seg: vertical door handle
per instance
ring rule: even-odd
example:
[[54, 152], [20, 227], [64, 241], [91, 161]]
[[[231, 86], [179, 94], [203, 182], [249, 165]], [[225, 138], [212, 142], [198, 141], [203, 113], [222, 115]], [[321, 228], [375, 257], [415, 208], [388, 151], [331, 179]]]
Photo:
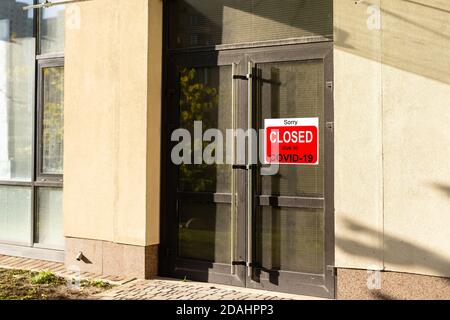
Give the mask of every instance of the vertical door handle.
[[[232, 170], [231, 175], [231, 208], [230, 231], [230, 268], [231, 268], [230, 272], [233, 276], [235, 273], [235, 262], [234, 264], [235, 256], [235, 240], [236, 208], [237, 210], [236, 201], [236, 174], [235, 170]], [[233, 167], [236, 162], [236, 143], [235, 139], [236, 121], [237, 112], [236, 107], [236, 88], [235, 84], [236, 80], [235, 76], [237, 69], [237, 64], [233, 62], [232, 68], [231, 105], [231, 114], [232, 138], [231, 145], [231, 162]]]
[[[252, 276], [252, 268], [253, 250], [252, 236], [253, 227], [252, 229], [253, 199], [253, 190], [252, 186], [253, 172], [253, 166], [252, 166], [254, 159], [252, 159], [253, 155], [253, 143], [252, 134], [249, 134], [248, 139], [247, 161], [248, 165], [247, 176], [247, 272], [248, 278]], [[247, 116], [248, 126], [248, 130], [251, 130], [253, 127], [253, 111], [252, 113], [253, 105], [253, 64], [249, 60], [248, 65], [248, 99], [247, 104], [248, 112]]]

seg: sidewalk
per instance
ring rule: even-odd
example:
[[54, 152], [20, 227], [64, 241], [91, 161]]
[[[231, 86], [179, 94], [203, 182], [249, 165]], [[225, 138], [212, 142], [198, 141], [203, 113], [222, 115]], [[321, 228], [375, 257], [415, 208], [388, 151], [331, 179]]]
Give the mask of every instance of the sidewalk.
[[93, 296], [94, 299], [108, 300], [300, 300], [319, 299], [314, 297], [296, 295], [273, 292], [206, 283], [186, 281], [175, 279], [158, 278], [150, 280], [142, 280], [131, 278], [99, 275], [83, 272], [79, 274], [76, 272], [66, 270], [63, 263], [52, 262], [40, 260], [0, 255], [0, 268], [7, 269], [17, 269], [35, 271], [50, 271], [58, 276], [66, 278], [72, 278], [104, 280], [118, 286], [97, 296]]
[[17, 269], [33, 271], [39, 272], [40, 271], [50, 271], [56, 275], [65, 278], [78, 278], [82, 280], [89, 279], [103, 280], [115, 285], [121, 285], [135, 279], [133, 278], [100, 275], [86, 272], [79, 273], [75, 271], [66, 270], [66, 269], [63, 263], [53, 262], [41, 260], [16, 257], [8, 256], [4, 255], [0, 255], [0, 268], [7, 269]]
[[158, 278], [150, 280], [136, 280], [102, 293], [101, 300], [302, 300], [319, 299], [312, 297], [288, 294], [228, 286], [215, 284], [186, 281], [175, 279], [170, 279]]

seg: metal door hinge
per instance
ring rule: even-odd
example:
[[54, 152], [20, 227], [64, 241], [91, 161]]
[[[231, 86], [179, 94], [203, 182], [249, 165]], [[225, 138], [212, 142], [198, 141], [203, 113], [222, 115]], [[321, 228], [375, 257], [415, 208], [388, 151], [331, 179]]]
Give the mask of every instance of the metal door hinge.
[[252, 78], [254, 76], [251, 74], [248, 74], [244, 75], [233, 75], [233, 79], [244, 80], [248, 80]]
[[332, 131], [334, 130], [334, 122], [326, 122], [326, 128]]
[[327, 81], [326, 84], [326, 88], [330, 89], [331, 90], [335, 89], [334, 88], [334, 82], [332, 81]]

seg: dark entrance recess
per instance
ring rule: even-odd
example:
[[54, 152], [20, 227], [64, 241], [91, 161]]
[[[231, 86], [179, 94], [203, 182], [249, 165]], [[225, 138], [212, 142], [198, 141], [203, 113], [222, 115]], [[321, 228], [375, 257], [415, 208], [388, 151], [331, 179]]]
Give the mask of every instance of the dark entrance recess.
[[[334, 263], [333, 144], [332, 43], [329, 35], [332, 31], [332, 1], [223, 1], [186, 0], [182, 1], [165, 1], [165, 52], [163, 129], [160, 275], [270, 290], [334, 298], [334, 276], [332, 267]], [[171, 151], [177, 142], [171, 142], [171, 133], [177, 128], [187, 129], [193, 137], [195, 119], [203, 122], [203, 132], [210, 128], [220, 128], [226, 140], [226, 129], [261, 129], [265, 118], [298, 118], [319, 117], [320, 165], [314, 166], [280, 165], [279, 173], [272, 176], [261, 176], [261, 166], [248, 166], [225, 164], [212, 164], [174, 165], [171, 161]], [[271, 27], [260, 31], [268, 22]]]

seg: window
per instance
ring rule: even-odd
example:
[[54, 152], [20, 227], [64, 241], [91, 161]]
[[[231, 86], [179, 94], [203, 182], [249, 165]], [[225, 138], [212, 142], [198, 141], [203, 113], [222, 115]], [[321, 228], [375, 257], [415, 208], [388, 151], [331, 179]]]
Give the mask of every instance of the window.
[[24, 2], [7, 1], [0, 1], [0, 131], [0, 180], [13, 181], [32, 181], [32, 153], [33, 115], [35, 60], [35, 48], [36, 44], [34, 33], [32, 12], [28, 14], [20, 9]]
[[0, 186], [0, 241], [8, 243], [27, 244], [30, 242], [31, 219], [30, 211], [31, 213], [31, 188], [27, 187], [5, 186]]
[[63, 122], [64, 76], [63, 59], [52, 59], [39, 62], [38, 71], [39, 86], [38, 113], [38, 152], [37, 171], [38, 179], [42, 181], [49, 179], [61, 180], [63, 171]]
[[192, 15], [188, 16], [190, 17], [190, 25], [193, 26], [199, 26], [200, 24], [200, 20], [198, 15]]
[[190, 44], [191, 46], [195, 46], [198, 45], [199, 41], [199, 35], [195, 33], [194, 33], [190, 35]]
[[40, 54], [59, 53], [64, 53], [64, 21], [65, 23], [64, 14], [64, 6], [53, 6], [40, 11], [39, 23], [39, 27], [40, 35], [39, 33], [40, 45]]
[[62, 201], [62, 189], [58, 188], [40, 187], [37, 192], [37, 208], [36, 223], [37, 227], [35, 233], [35, 242], [41, 246], [57, 249], [63, 249], [64, 240], [63, 231]]
[[[210, 45], [237, 44], [288, 39], [295, 39], [318, 38], [323, 40], [332, 39], [333, 29], [333, 0], [239, 0], [175, 0], [169, 2], [169, 13], [171, 21], [169, 27], [170, 41], [169, 45], [171, 49]], [[202, 35], [197, 42], [193, 43], [191, 35], [194, 32]]]
[[60, 250], [64, 248], [62, 204], [64, 112], [64, 6], [58, 6], [36, 10], [23, 11], [23, 6], [38, 2], [34, 0], [1, 0], [0, 5], [0, 244], [7, 244]]

